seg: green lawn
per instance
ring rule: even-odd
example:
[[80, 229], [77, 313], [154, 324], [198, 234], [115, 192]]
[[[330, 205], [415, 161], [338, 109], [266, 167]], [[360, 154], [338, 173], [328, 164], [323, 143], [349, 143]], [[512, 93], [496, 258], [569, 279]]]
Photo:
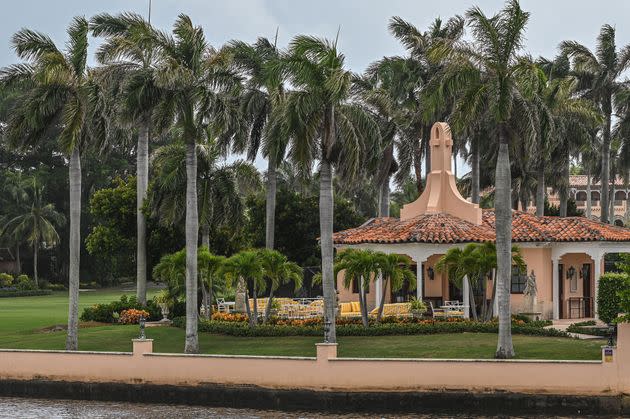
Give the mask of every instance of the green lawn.
[[[465, 333], [409, 336], [339, 337], [339, 355], [346, 357], [416, 357], [439, 358], [492, 358], [496, 345], [496, 334]], [[67, 298], [64, 293], [56, 293], [51, 296], [8, 298], [0, 299], [0, 348], [64, 349], [65, 332], [42, 332], [41, 329], [52, 325], [65, 323], [67, 314]], [[200, 348], [203, 353], [232, 354], [315, 356], [315, 344], [321, 338], [311, 337], [256, 338], [243, 338], [200, 333]], [[514, 343], [518, 358], [557, 359], [600, 359], [600, 349], [602, 342], [598, 340], [580, 341], [572, 339], [515, 335]], [[138, 326], [98, 326], [82, 328], [80, 332], [79, 345], [81, 350], [118, 351], [131, 351], [131, 339], [138, 335]], [[154, 350], [158, 352], [179, 352], [183, 350], [184, 332], [181, 328], [147, 328], [147, 337], [155, 339]], [[80, 293], [81, 308], [99, 302], [107, 302], [120, 297], [122, 291], [92, 291]]]

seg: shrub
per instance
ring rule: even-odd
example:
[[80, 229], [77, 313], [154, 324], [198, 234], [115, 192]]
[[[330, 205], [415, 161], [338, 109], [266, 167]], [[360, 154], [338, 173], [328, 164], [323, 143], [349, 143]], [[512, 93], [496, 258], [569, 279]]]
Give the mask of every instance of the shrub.
[[34, 281], [30, 279], [27, 275], [22, 274], [17, 277], [15, 281], [15, 285], [17, 289], [22, 290], [34, 290], [38, 289], [38, 288]]
[[10, 287], [13, 283], [13, 276], [7, 273], [0, 273], [0, 288], [5, 287]]
[[624, 310], [621, 306], [622, 298], [620, 295], [630, 289], [630, 277], [624, 273], [606, 273], [600, 277], [597, 299], [598, 309], [598, 315], [600, 319], [606, 323], [610, 323], [617, 318], [618, 314]]
[[119, 320], [120, 324], [138, 324], [140, 320], [144, 316], [145, 320], [149, 318], [150, 314], [146, 310], [131, 309], [124, 310], [120, 313]]
[[67, 287], [63, 284], [54, 283], [50, 283], [45, 287], [48, 289], [52, 291], [67, 291]]
[[410, 310], [418, 312], [423, 313], [427, 312], [428, 309], [425, 303], [421, 300], [415, 299], [417, 298], [412, 298], [410, 302]]
[[91, 321], [107, 323], [111, 323], [115, 321], [113, 313], [119, 313], [122, 317], [122, 312], [130, 309], [145, 310], [149, 313], [145, 318], [148, 320], [158, 320], [162, 318], [160, 309], [154, 301], [148, 301], [146, 307], [143, 307], [137, 300], [135, 296], [128, 297], [124, 294], [119, 300], [104, 304], [97, 304], [90, 307], [86, 307], [81, 314], [81, 321]]
[[[386, 323], [372, 324], [368, 329], [363, 326], [360, 319], [340, 319], [337, 323], [337, 336], [344, 336], [409, 335], [446, 333], [461, 333], [465, 332], [484, 333], [498, 333], [498, 325], [497, 321], [489, 322], [478, 322], [461, 319], [450, 319], [444, 320], [401, 318], [396, 322], [391, 321]], [[269, 337], [292, 336], [323, 336], [323, 326], [320, 319], [286, 320], [280, 319], [251, 328], [247, 323], [247, 317], [241, 314], [228, 314], [218, 313], [213, 316], [213, 320], [199, 322], [199, 331], [241, 337]], [[519, 322], [514, 322], [511, 331], [516, 334], [562, 337], [569, 336], [564, 332], [553, 329], [548, 329]], [[179, 327], [185, 327], [185, 317], [178, 317], [173, 319], [173, 325]]]
[[28, 290], [8, 289], [0, 290], [0, 298], [18, 297], [37, 296], [48, 295], [52, 294], [52, 291], [48, 290], [34, 289], [36, 290]]

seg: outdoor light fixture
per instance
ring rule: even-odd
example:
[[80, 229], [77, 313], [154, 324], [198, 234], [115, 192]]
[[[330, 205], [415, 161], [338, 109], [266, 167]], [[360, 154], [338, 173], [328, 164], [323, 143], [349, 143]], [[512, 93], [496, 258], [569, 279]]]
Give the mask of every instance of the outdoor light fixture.
[[574, 276], [576, 272], [574, 267], [572, 265], [567, 271], [567, 279], [573, 279]]
[[427, 270], [427, 273], [430, 280], [434, 280], [435, 273], [433, 267], [429, 267]]
[[143, 339], [142, 340], [146, 339], [145, 330], [145, 324], [146, 320], [145, 320], [144, 316], [141, 316], [139, 320], [140, 332], [139, 339]]

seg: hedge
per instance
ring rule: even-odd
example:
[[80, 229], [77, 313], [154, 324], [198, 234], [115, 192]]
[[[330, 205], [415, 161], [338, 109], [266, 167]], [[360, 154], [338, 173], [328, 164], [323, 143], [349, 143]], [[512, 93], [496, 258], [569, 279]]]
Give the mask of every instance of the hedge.
[[0, 298], [20, 297], [35, 296], [40, 296], [53, 294], [51, 290], [19, 290], [0, 290]]
[[133, 309], [140, 310], [140, 309], [148, 311], [150, 315], [149, 320], [159, 320], [162, 318], [160, 308], [151, 300], [147, 301], [147, 305], [144, 306], [138, 302], [135, 296], [128, 297], [124, 294], [120, 299], [120, 300], [102, 304], [97, 304], [85, 308], [81, 314], [80, 319], [83, 321], [90, 321], [108, 323], [114, 323], [114, 318], [113, 313], [115, 312], [120, 315], [123, 311]]
[[566, 328], [567, 332], [585, 334], [594, 336], [609, 337], [609, 332], [607, 327], [587, 327], [590, 326], [596, 326], [596, 321], [585, 321], [571, 324]]
[[606, 323], [610, 323], [617, 318], [618, 314], [623, 311], [621, 304], [621, 298], [619, 294], [630, 288], [630, 277], [624, 273], [606, 273], [600, 277], [597, 297], [598, 311], [598, 315], [601, 320]]
[[[377, 324], [366, 328], [361, 324], [341, 324], [336, 327], [337, 336], [368, 336], [391, 335], [413, 335], [447, 333], [498, 333], [498, 324], [494, 322], [454, 321], [431, 321], [429, 322], [407, 323], [393, 323]], [[199, 321], [198, 330], [204, 332], [242, 337], [271, 337], [294, 336], [322, 336], [324, 332], [322, 326], [298, 326], [261, 324], [251, 329], [246, 322], [207, 321]], [[568, 337], [567, 333], [554, 329], [545, 329], [537, 325], [519, 324], [512, 324], [512, 333], [516, 334], [561, 337]], [[185, 317], [178, 317], [173, 320], [173, 325], [181, 328], [185, 327]]]

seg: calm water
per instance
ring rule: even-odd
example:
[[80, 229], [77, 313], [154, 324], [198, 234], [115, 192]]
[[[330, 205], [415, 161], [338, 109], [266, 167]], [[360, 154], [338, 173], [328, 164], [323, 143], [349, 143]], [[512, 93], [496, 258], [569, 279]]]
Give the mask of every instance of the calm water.
[[[15, 418], [26, 419], [53, 418], [57, 419], [76, 418], [131, 418], [135, 419], [156, 418], [175, 418], [179, 419], [220, 418], [230, 419], [235, 418], [305, 418], [402, 418], [419, 418], [423, 419], [432, 418], [490, 418], [486, 416], [472, 416], [464, 414], [455, 416], [425, 415], [386, 415], [352, 414], [345, 415], [298, 412], [260, 411], [256, 410], [165, 405], [83, 401], [36, 399], [10, 398], [0, 398], [0, 418]], [[535, 418], [542, 418], [548, 416], [538, 416]]]

